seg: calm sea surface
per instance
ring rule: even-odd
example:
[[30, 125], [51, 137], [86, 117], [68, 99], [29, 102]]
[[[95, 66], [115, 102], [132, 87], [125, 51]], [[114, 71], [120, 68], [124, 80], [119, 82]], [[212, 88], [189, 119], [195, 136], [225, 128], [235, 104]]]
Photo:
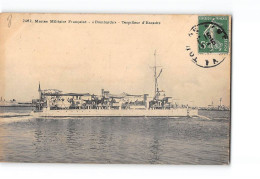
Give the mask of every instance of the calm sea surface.
[[37, 162], [92, 163], [125, 163], [130, 164], [134, 163], [141, 164], [227, 164], [229, 160], [229, 141], [230, 119], [229, 111], [199, 111], [199, 114], [208, 117], [188, 118], [177, 118], [113, 117], [70, 118], [36, 119], [29, 116], [31, 108], [4, 108], [0, 107], [0, 161], [15, 162]]

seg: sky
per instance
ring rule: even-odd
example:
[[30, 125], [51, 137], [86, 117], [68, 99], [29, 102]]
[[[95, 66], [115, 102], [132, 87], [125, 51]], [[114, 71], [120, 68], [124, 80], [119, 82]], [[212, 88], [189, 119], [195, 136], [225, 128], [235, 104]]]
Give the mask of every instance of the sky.
[[[132, 94], [142, 94], [147, 93], [152, 97], [154, 92], [154, 81], [153, 72], [150, 67], [154, 65], [154, 51], [157, 51], [157, 64], [163, 67], [163, 71], [158, 81], [159, 88], [165, 91], [167, 96], [172, 96], [174, 100], [184, 104], [188, 103], [198, 106], [205, 106], [212, 103], [218, 104], [221, 97], [224, 105], [230, 106], [230, 59], [229, 55], [219, 66], [207, 69], [199, 67], [192, 63], [185, 47], [190, 44], [194, 46], [195, 41], [191, 41], [187, 35], [191, 27], [197, 23], [198, 16], [182, 16], [166, 15], [162, 16], [142, 15], [75, 15], [70, 14], [64, 15], [58, 14], [54, 15], [46, 14], [12, 14], [12, 26], [4, 25], [7, 14], [1, 17], [2, 28], [0, 27], [3, 46], [1, 50], [2, 54], [0, 72], [2, 87], [0, 95], [7, 99], [15, 99], [19, 101], [30, 101], [38, 96], [38, 85], [40, 81], [42, 89], [57, 89], [67, 92], [91, 93], [100, 94], [102, 87], [114, 94], [125, 92]], [[23, 19], [40, 20], [85, 20], [90, 23], [82, 24], [24, 23]], [[141, 22], [145, 21], [160, 22], [160, 24], [135, 25], [137, 24], [122, 24], [122, 21], [134, 21]], [[91, 24], [94, 20], [103, 21], [115, 21], [117, 24]]]

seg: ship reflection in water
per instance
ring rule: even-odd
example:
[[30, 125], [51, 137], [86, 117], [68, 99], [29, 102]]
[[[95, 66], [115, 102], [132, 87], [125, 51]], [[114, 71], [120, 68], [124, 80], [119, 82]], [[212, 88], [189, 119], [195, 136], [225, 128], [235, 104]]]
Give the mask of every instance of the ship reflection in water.
[[134, 163], [143, 164], [147, 163], [156, 164], [226, 164], [229, 160], [229, 125], [230, 119], [228, 111], [202, 111], [204, 116], [214, 116], [211, 121], [199, 118], [190, 118], [186, 117], [178, 118], [150, 118], [140, 117], [136, 118], [128, 117], [102, 117], [51, 119], [35, 119], [30, 116], [0, 117], [0, 139], [2, 146], [0, 146], [0, 160], [11, 162], [43, 162], [88, 163]]

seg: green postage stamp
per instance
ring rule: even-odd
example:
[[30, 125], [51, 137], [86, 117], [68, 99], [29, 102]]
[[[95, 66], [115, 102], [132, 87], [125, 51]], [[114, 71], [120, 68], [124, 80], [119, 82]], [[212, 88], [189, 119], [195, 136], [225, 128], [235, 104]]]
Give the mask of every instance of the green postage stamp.
[[229, 39], [228, 35], [229, 25], [229, 17], [227, 16], [199, 16], [198, 19], [199, 23], [198, 24], [198, 53], [228, 53], [229, 51]]

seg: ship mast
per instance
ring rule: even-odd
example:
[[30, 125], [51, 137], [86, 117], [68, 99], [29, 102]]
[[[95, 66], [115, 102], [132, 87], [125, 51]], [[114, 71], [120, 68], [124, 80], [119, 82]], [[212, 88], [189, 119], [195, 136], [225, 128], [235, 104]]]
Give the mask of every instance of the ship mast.
[[154, 92], [155, 90], [155, 95], [154, 95], [156, 99], [157, 90], [157, 86], [158, 86], [157, 82], [157, 78], [155, 77], [157, 77], [157, 73], [156, 60], [156, 51], [155, 49], [154, 56], [155, 64], [154, 69], [154, 73], [155, 83], [155, 87]]
[[154, 61], [155, 59], [154, 66], [152, 67], [154, 70], [154, 80], [155, 82], [154, 87], [154, 91], [155, 95], [154, 93], [154, 99], [157, 100], [158, 92], [159, 92], [158, 85], [158, 79], [162, 72], [162, 68], [160, 71], [158, 75], [157, 74], [157, 67], [161, 67], [162, 66], [157, 66], [156, 61], [156, 51], [155, 49], [154, 56]]

